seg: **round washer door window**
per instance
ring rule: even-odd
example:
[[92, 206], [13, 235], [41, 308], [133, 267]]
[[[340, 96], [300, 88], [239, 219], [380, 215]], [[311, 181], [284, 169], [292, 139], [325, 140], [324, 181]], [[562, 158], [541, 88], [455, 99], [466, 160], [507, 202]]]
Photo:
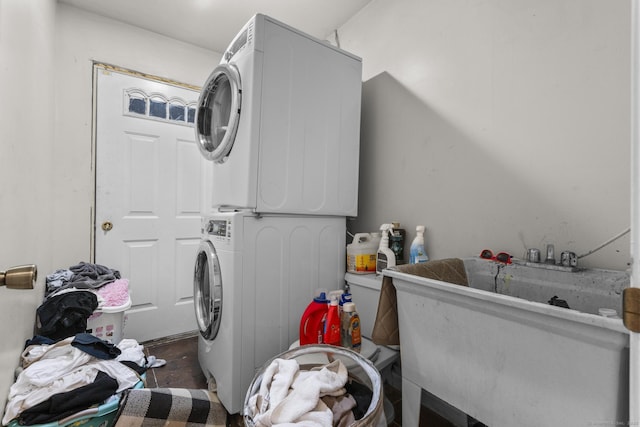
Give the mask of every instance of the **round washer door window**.
[[205, 339], [211, 340], [215, 339], [220, 326], [222, 311], [222, 277], [221, 277], [219, 260], [214, 247], [209, 241], [203, 241], [200, 245], [196, 259], [194, 274], [194, 299], [195, 315], [200, 332]]
[[213, 71], [205, 83], [199, 98], [196, 119], [196, 140], [201, 153], [205, 158], [218, 162], [224, 162], [232, 149], [237, 130], [241, 106], [241, 85], [239, 73], [233, 64], [220, 64]]

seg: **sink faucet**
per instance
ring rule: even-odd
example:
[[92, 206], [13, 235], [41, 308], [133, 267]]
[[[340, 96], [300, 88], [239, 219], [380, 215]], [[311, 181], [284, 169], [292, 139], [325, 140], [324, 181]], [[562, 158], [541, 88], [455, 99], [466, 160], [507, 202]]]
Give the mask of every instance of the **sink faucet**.
[[556, 264], [555, 253], [555, 249], [553, 244], [547, 244], [546, 250], [547, 254], [546, 256], [545, 263], [550, 264]]
[[[564, 251], [561, 253], [560, 262], [556, 263], [554, 244], [547, 244], [546, 249], [546, 257], [542, 263], [543, 264], [551, 266], [566, 267], [577, 267], [577, 262], [578, 258], [575, 252], [569, 251]], [[540, 250], [536, 248], [528, 248], [526, 255], [526, 262], [536, 264], [541, 263], [540, 254]]]

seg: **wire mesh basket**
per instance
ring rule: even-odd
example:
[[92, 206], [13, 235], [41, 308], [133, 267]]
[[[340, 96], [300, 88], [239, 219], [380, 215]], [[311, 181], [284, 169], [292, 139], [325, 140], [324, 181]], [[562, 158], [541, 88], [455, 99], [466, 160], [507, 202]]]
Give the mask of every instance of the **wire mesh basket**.
[[254, 419], [251, 401], [253, 396], [259, 394], [265, 373], [274, 360], [279, 359], [289, 360], [293, 359], [298, 363], [300, 371], [306, 371], [327, 365], [332, 362], [339, 360], [343, 363], [348, 372], [347, 387], [351, 390], [360, 390], [360, 392], [353, 393], [359, 407], [365, 407], [366, 410], [354, 411], [355, 421], [348, 425], [353, 427], [386, 425], [383, 407], [383, 388], [381, 375], [374, 365], [360, 354], [346, 348], [323, 344], [300, 346], [284, 352], [267, 361], [255, 375], [248, 389], [244, 403], [243, 415], [245, 426], [252, 427], [259, 425]]

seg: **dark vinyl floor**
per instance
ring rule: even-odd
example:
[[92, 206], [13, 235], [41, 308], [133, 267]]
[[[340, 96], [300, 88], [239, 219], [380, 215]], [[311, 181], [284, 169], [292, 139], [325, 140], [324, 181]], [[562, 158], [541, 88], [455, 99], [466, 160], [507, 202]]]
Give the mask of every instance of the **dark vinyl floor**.
[[[199, 366], [197, 351], [197, 336], [190, 336], [177, 339], [162, 340], [144, 343], [146, 355], [166, 360], [166, 366], [150, 369], [147, 373], [147, 387], [151, 388], [162, 387], [185, 388], [207, 388], [206, 379]], [[384, 391], [385, 395], [393, 405], [395, 413], [395, 417], [392, 427], [402, 426], [401, 413], [401, 391], [385, 383]], [[423, 409], [421, 413], [420, 426], [441, 427], [452, 427], [452, 424], [433, 413], [429, 413]], [[228, 416], [227, 423], [228, 427], [240, 427], [244, 425], [242, 418], [237, 414]]]

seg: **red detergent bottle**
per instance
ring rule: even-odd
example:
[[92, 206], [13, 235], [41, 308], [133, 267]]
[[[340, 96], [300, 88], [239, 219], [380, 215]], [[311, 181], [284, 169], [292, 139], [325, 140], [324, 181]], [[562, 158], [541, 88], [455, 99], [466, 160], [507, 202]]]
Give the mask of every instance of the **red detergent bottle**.
[[337, 346], [341, 346], [341, 327], [338, 298], [337, 295], [332, 295], [326, 318], [324, 336], [324, 343]]
[[319, 344], [323, 343], [323, 339], [326, 316], [327, 316], [329, 302], [326, 297], [326, 291], [322, 289], [316, 290], [316, 295], [311, 303], [308, 305], [303, 314], [300, 323], [300, 329], [299, 333], [300, 339], [300, 345], [315, 344]]

